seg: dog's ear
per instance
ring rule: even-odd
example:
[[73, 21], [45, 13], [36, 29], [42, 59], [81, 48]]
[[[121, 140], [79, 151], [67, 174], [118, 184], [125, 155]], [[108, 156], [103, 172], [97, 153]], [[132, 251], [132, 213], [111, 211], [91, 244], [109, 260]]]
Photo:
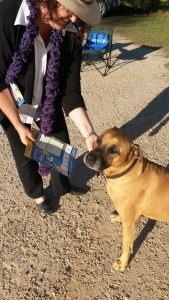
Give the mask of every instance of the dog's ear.
[[113, 129], [111, 130], [115, 130], [118, 131], [119, 129], [119, 128], [115, 126], [111, 128]]
[[141, 161], [143, 160], [143, 154], [142, 150], [141, 150], [139, 145], [137, 144], [132, 143], [132, 148], [133, 156], [137, 159]]

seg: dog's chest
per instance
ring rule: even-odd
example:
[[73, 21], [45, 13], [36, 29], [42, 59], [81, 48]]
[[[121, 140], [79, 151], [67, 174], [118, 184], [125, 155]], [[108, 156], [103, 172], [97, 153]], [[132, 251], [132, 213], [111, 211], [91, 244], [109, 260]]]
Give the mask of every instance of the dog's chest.
[[116, 207], [122, 203], [124, 203], [124, 199], [126, 203], [127, 202], [131, 200], [133, 193], [133, 184], [132, 184], [128, 182], [122, 182], [124, 181], [117, 179], [119, 180], [114, 180], [108, 179], [107, 182], [106, 188], [109, 195], [113, 203]]
[[115, 184], [111, 181], [113, 180], [108, 180], [107, 183], [106, 187], [107, 189], [108, 194], [112, 200], [115, 205], [120, 202], [123, 198], [123, 194], [126, 194], [124, 185], [122, 185], [117, 183]]

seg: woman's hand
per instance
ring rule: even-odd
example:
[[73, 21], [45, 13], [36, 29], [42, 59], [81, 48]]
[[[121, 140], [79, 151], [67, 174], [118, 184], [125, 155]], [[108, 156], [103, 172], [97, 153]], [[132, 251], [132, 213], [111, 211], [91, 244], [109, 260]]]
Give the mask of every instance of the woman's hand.
[[0, 92], [0, 108], [10, 121], [13, 125], [17, 131], [23, 144], [27, 144], [28, 139], [32, 140], [34, 143], [35, 139], [30, 129], [25, 126], [22, 122], [19, 116], [18, 110], [17, 109], [10, 92], [8, 88], [7, 88]]
[[21, 141], [24, 145], [27, 145], [27, 143], [29, 139], [34, 142], [35, 142], [35, 139], [30, 129], [28, 128], [22, 123], [18, 128], [16, 128], [17, 131], [20, 137]]
[[78, 107], [69, 113], [69, 115], [76, 125], [82, 134], [86, 141], [86, 144], [89, 151], [93, 150], [94, 149], [97, 137], [97, 136], [90, 121], [86, 111], [83, 107]]
[[86, 144], [89, 151], [93, 150], [95, 148], [97, 137], [95, 134], [91, 135], [90, 137], [86, 138]]

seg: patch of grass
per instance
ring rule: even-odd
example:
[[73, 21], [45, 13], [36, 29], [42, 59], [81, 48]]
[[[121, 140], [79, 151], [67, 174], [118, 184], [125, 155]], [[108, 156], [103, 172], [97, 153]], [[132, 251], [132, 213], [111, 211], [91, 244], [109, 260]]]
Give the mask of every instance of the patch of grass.
[[112, 26], [115, 33], [121, 34], [123, 36], [130, 39], [131, 41], [140, 45], [145, 45], [149, 46], [162, 47], [169, 55], [169, 11], [164, 14], [160, 13], [149, 15], [142, 15], [138, 16], [138, 15], [133, 16], [133, 15], [128, 16], [122, 15], [124, 16], [112, 16], [102, 19], [102, 26]]

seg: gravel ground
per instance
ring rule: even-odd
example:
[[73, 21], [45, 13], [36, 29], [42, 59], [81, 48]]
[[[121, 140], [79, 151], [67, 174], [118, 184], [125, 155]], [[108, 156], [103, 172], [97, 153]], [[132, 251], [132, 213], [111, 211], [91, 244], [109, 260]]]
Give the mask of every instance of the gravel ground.
[[[9, 300], [120, 300], [152, 299], [163, 300], [169, 299], [169, 246], [168, 224], [145, 219], [141, 220], [138, 230], [134, 248], [134, 254], [126, 271], [121, 273], [112, 269], [112, 263], [121, 253], [122, 229], [120, 224], [111, 224], [109, 217], [114, 208], [105, 190], [105, 180], [102, 176], [96, 177], [94, 173], [83, 165], [83, 156], [86, 151], [86, 147], [82, 137], [71, 121], [67, 119], [73, 145], [79, 148], [75, 174], [71, 182], [84, 186], [88, 190], [84, 196], [78, 197], [67, 195], [60, 199], [60, 207], [56, 213], [50, 217], [44, 219], [38, 214], [35, 203], [25, 195], [18, 179], [15, 167], [6, 138], [2, 132], [0, 136], [1, 140], [0, 201], [0, 232], [1, 236], [0, 251], [0, 299]], [[131, 42], [116, 35], [113, 42], [114, 48], [112, 55], [113, 65], [107, 76], [103, 77], [91, 66], [87, 66], [81, 74], [82, 80], [82, 88], [89, 114], [96, 130], [99, 134], [106, 129], [114, 126], [121, 127], [139, 144], [148, 158], [167, 167], [169, 163], [169, 141], [167, 132], [169, 128], [169, 90], [168, 86], [169, 76], [169, 59], [161, 49], [135, 45]], [[46, 187], [48, 183], [48, 177], [45, 182]], [[98, 64], [102, 71], [102, 64]]]

